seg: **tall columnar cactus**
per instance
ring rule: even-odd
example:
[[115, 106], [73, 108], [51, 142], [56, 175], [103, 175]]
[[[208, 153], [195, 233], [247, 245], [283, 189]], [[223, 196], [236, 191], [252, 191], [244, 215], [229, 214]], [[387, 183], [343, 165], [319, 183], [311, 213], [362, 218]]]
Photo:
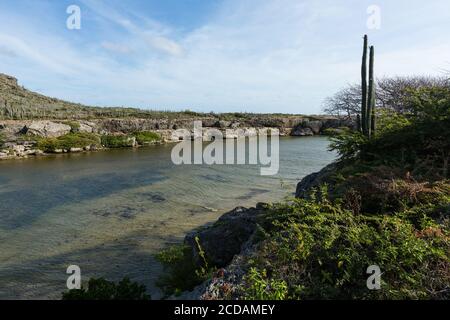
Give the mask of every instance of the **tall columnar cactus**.
[[374, 48], [372, 45], [370, 48], [369, 70], [369, 89], [368, 96], [367, 101], [368, 99], [368, 104], [366, 113], [367, 123], [366, 128], [367, 126], [368, 137], [370, 138], [372, 134], [372, 117], [374, 114], [375, 95], [374, 70]]
[[375, 104], [376, 100], [375, 93], [374, 66], [374, 47], [372, 46], [370, 47], [369, 68], [369, 87], [367, 93], [367, 41], [368, 43], [367, 35], [364, 36], [363, 58], [361, 71], [362, 81], [362, 94], [361, 115], [361, 119], [358, 121], [361, 122], [361, 129], [363, 134], [369, 138], [370, 138], [375, 131], [376, 124], [375, 117]]
[[362, 91], [361, 114], [361, 127], [362, 133], [366, 135], [367, 133], [367, 123], [366, 119], [367, 105], [367, 55], [368, 39], [367, 35], [364, 35], [363, 53], [362, 60], [361, 71], [362, 87]]

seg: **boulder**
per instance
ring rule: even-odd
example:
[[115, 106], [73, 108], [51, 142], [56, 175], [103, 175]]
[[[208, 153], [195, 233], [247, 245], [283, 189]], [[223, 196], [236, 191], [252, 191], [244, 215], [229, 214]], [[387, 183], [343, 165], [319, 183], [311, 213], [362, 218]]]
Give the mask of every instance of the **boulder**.
[[336, 171], [336, 163], [331, 163], [318, 172], [313, 173], [306, 176], [297, 184], [295, 196], [297, 198], [308, 198], [313, 188], [319, 187], [321, 185], [325, 183], [329, 184], [331, 182], [331, 178], [332, 174]]
[[39, 136], [44, 137], [58, 137], [70, 133], [71, 129], [69, 125], [54, 122], [50, 121], [34, 121], [29, 125], [24, 127], [23, 132], [27, 134]]
[[291, 136], [313, 136], [314, 134], [314, 133], [309, 127], [305, 128], [301, 127], [295, 127], [291, 132]]
[[236, 254], [240, 253], [242, 247], [250, 238], [255, 233], [257, 221], [265, 212], [266, 204], [259, 203], [255, 208], [250, 208], [238, 207], [223, 215], [219, 218], [217, 222], [210, 226], [190, 233], [185, 238], [185, 244], [191, 247], [196, 261], [201, 264], [201, 259], [198, 254], [199, 250], [196, 240], [197, 237], [201, 248], [205, 253], [205, 255], [210, 265], [218, 267], [223, 267], [227, 265]]
[[90, 133], [96, 132], [95, 131], [95, 125], [94, 123], [86, 122], [80, 122], [79, 125], [80, 125], [78, 129], [79, 132]]
[[307, 122], [307, 128], [310, 128], [314, 134], [320, 134], [322, 126], [323, 126], [323, 122], [321, 121], [315, 120], [317, 121], [311, 121]]
[[218, 122], [216, 126], [220, 128], [227, 128], [231, 126], [231, 122], [229, 121], [222, 120], [218, 121]]
[[23, 156], [25, 152], [25, 146], [21, 145], [14, 145], [12, 148], [14, 153], [18, 156]]

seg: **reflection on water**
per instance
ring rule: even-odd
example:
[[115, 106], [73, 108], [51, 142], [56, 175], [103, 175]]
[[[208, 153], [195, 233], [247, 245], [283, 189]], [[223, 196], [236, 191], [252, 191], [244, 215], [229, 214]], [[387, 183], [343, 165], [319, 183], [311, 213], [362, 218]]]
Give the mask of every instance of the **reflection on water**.
[[322, 137], [306, 138], [280, 138], [280, 173], [275, 176], [259, 176], [259, 166], [239, 165], [190, 165], [174, 166], [170, 159], [171, 145], [156, 146], [137, 150], [115, 150], [84, 154], [62, 155], [51, 157], [0, 162], [0, 299], [38, 299], [59, 298], [65, 287], [67, 266], [73, 264], [80, 265], [83, 279], [102, 276], [112, 280], [118, 280], [125, 276], [145, 284], [154, 298], [158, 298], [161, 294], [155, 286], [155, 281], [161, 273], [160, 267], [152, 255], [165, 245], [182, 240], [185, 232], [216, 219], [225, 212], [237, 206], [252, 206], [259, 202], [276, 201], [293, 194], [297, 182], [305, 175], [319, 169], [333, 160], [335, 155], [326, 151], [328, 140]]

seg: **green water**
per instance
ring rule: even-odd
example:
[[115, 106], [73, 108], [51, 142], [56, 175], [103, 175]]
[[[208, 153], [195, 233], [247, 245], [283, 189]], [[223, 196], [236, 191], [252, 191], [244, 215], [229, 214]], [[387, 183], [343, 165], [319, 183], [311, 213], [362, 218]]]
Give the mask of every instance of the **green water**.
[[66, 268], [73, 264], [80, 266], [83, 280], [93, 276], [117, 280], [125, 276], [145, 284], [155, 299], [161, 295], [154, 282], [161, 273], [160, 265], [153, 259], [153, 254], [166, 245], [181, 241], [186, 232], [218, 218], [221, 214], [238, 206], [253, 206], [258, 202], [273, 202], [293, 194], [296, 184], [302, 177], [323, 167], [334, 159], [335, 155], [327, 151], [328, 140], [323, 137], [305, 138], [280, 138], [280, 172], [274, 176], [260, 176], [258, 166], [240, 165], [173, 165], [170, 156], [172, 145], [155, 146], [136, 150], [115, 150], [81, 154], [71, 154], [11, 161], [0, 161], [0, 299], [58, 299], [66, 287]]

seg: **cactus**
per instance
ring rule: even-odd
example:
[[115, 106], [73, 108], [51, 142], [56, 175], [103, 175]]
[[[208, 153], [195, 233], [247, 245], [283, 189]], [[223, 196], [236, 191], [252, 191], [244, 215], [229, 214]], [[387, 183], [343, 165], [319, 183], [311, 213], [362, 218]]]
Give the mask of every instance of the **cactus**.
[[362, 92], [361, 115], [361, 126], [363, 134], [367, 135], [367, 123], [366, 119], [367, 107], [367, 55], [368, 39], [367, 35], [364, 35], [363, 53], [361, 70], [362, 88]]
[[374, 47], [370, 45], [369, 71], [369, 88], [367, 100], [368, 102], [366, 114], [366, 118], [367, 124], [366, 123], [367, 132], [367, 136], [370, 138], [372, 134], [371, 130], [372, 126], [372, 116], [374, 112], [375, 95], [374, 88]]
[[370, 51], [369, 73], [369, 97], [368, 95], [370, 110], [370, 126], [371, 130], [370, 135], [374, 135], [376, 128], [375, 110], [376, 102], [376, 95], [375, 97], [376, 91], [376, 85], [374, 77], [374, 48], [375, 47], [371, 46]]
[[[363, 58], [361, 70], [362, 82], [362, 95], [361, 114], [361, 118], [357, 117], [357, 122], [361, 123], [361, 129], [363, 134], [369, 138], [372, 136], [375, 131], [376, 127], [375, 112], [375, 104], [376, 100], [375, 93], [374, 66], [374, 46], [370, 46], [369, 69], [369, 80], [368, 93], [367, 90], [367, 45], [368, 39], [366, 34], [364, 37]], [[358, 131], [359, 129], [359, 123], [358, 125]]]
[[361, 118], [360, 114], [357, 114], [356, 125], [357, 130], [358, 132], [362, 132], [361, 123]]

